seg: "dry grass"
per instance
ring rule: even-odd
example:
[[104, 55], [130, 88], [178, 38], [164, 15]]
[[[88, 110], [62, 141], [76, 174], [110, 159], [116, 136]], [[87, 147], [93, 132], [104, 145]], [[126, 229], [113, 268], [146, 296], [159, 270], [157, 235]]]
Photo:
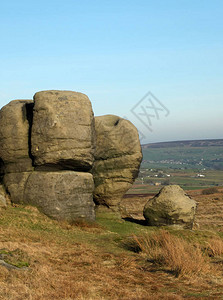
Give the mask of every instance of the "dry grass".
[[[130, 257], [123, 256], [117, 256], [107, 253], [98, 253], [81, 244], [67, 244], [63, 247], [53, 244], [49, 245], [31, 244], [28, 247], [24, 244], [4, 243], [0, 245], [6, 248], [23, 247], [32, 259], [31, 267], [29, 271], [24, 271], [8, 270], [0, 266], [0, 280], [1, 284], [0, 299], [20, 300], [25, 299], [31, 300], [87, 299], [151, 299], [151, 287], [157, 286], [150, 273], [143, 275], [135, 259]], [[157, 289], [159, 293], [159, 287]]]
[[219, 257], [223, 255], [223, 240], [218, 237], [215, 237], [211, 238], [207, 243], [206, 241], [207, 246], [206, 250], [207, 250], [208, 255], [212, 257]]
[[202, 192], [203, 195], [209, 195], [217, 193], [219, 193], [219, 189], [216, 187], [210, 187], [212, 188], [203, 189]]
[[[15, 253], [14, 250], [21, 249], [19, 259], [29, 260], [29, 270], [8, 270], [0, 265], [0, 300], [7, 300], [88, 300], [128, 300], [155, 300], [164, 299], [168, 300], [195, 299], [221, 299], [220, 293], [223, 293], [223, 283], [220, 277], [217, 277], [215, 272], [209, 274], [207, 279], [202, 275], [194, 279], [185, 279], [183, 275], [177, 278], [165, 271], [172, 268], [168, 266], [165, 270], [160, 268], [160, 264], [155, 265], [145, 261], [141, 254], [123, 249], [120, 241], [124, 239], [123, 232], [126, 234], [125, 239], [134, 230], [152, 232], [151, 228], [141, 226], [137, 224], [121, 221], [104, 214], [102, 219], [98, 219], [97, 225], [79, 224], [71, 225], [54, 221], [41, 214], [34, 208], [14, 207], [0, 213], [0, 249], [4, 249], [8, 253]], [[175, 245], [172, 239], [172, 235], [162, 231], [152, 236], [160, 242], [159, 248], [165, 244], [162, 240], [164, 235], [167, 245], [171, 242], [172, 252]], [[155, 246], [153, 257], [161, 257]], [[199, 258], [200, 252], [193, 248]], [[183, 250], [178, 245], [177, 253]], [[199, 268], [203, 272], [204, 264]], [[180, 276], [186, 271], [182, 269]]]
[[206, 274], [210, 271], [210, 265], [202, 252], [201, 248], [198, 244], [194, 245], [189, 243], [181, 238], [176, 237], [172, 235], [168, 232], [163, 230], [157, 234], [153, 234], [152, 236], [145, 235], [140, 237], [134, 236], [134, 239], [140, 248], [146, 255], [148, 260], [152, 261], [160, 266], [167, 267], [176, 277], [181, 276], [196, 276], [201, 273]]

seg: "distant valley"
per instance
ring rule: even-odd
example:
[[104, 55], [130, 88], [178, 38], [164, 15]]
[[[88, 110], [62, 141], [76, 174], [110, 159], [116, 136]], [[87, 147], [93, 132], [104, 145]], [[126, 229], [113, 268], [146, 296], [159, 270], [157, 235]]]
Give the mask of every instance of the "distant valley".
[[141, 168], [180, 169], [189, 169], [204, 170], [208, 169], [213, 170], [223, 170], [223, 139], [215, 139], [211, 140], [197, 140], [181, 141], [165, 142], [150, 144], [142, 145], [143, 159], [141, 166]]

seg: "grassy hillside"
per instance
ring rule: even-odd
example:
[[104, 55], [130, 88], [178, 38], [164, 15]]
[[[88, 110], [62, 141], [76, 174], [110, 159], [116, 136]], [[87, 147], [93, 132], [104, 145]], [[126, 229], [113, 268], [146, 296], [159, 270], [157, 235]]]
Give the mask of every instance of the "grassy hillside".
[[[223, 203], [223, 193], [203, 196], [195, 193], [193, 197], [199, 202], [199, 208], [195, 230], [160, 229], [143, 225], [141, 217], [145, 199], [141, 198], [126, 198], [123, 203], [128, 215], [136, 216], [131, 219], [124, 220], [106, 210], [97, 211], [97, 219], [95, 224], [79, 223], [71, 225], [64, 222], [58, 222], [50, 219], [38, 212], [37, 208], [20, 206], [9, 207], [5, 210], [0, 211], [0, 259], [21, 269], [8, 269], [0, 264], [0, 299], [60, 300], [83, 299], [89, 300], [106, 299], [156, 299], [222, 299], [223, 291], [222, 269], [223, 251], [222, 229]], [[213, 220], [213, 214], [215, 214], [215, 222], [210, 223], [209, 220]]]

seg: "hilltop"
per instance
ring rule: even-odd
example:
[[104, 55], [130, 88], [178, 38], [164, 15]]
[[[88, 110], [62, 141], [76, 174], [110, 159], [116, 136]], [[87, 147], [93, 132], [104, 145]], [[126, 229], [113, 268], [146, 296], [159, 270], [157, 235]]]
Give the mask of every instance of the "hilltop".
[[223, 146], [223, 139], [208, 139], [206, 140], [191, 140], [175, 141], [165, 142], [151, 143], [142, 145], [142, 149], [151, 148], [163, 148], [182, 147], [218, 147]]

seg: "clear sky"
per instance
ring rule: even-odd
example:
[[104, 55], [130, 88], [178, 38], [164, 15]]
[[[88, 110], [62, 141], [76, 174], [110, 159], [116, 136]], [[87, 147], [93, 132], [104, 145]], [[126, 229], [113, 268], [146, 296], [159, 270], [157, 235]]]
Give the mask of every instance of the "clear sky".
[[[88, 95], [92, 103], [95, 115], [114, 114], [127, 118], [135, 124], [142, 134], [142, 143], [162, 141], [193, 139], [223, 138], [223, 16], [223, 0], [182, 0], [110, 1], [104, 0], [84, 1], [66, 0], [10, 1], [0, 2], [0, 87], [0, 107], [15, 99], [31, 99], [36, 91], [52, 89], [70, 90], [82, 92]], [[149, 91], [153, 95], [146, 95]]]

